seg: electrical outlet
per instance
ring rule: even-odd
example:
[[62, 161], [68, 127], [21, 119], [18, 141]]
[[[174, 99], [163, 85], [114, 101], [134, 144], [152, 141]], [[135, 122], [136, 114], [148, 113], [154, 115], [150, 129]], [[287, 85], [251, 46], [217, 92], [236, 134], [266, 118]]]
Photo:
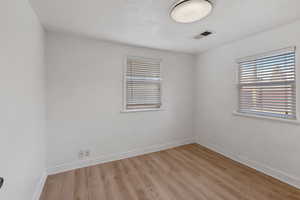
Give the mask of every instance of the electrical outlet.
[[85, 152], [82, 150], [80, 150], [78, 154], [78, 157], [81, 161], [85, 156]]
[[90, 156], [90, 150], [86, 150], [85, 153], [86, 154], [83, 156], [88, 157]]

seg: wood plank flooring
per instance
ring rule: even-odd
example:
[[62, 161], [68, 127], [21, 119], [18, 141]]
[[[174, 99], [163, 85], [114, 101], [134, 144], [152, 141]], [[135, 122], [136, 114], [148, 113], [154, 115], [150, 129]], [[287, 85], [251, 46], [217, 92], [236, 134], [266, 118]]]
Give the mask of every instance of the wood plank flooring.
[[47, 180], [40, 200], [300, 200], [300, 190], [279, 181], [229, 159], [197, 144], [191, 144], [159, 152], [113, 162], [98, 165], [49, 176]]

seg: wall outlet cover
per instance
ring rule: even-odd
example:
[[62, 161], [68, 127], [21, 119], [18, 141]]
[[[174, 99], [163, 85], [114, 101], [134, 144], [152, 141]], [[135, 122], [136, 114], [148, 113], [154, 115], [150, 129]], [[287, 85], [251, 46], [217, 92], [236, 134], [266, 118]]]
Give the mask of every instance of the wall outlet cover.
[[80, 150], [78, 154], [78, 158], [81, 159], [83, 159], [85, 155], [84, 151]]
[[90, 150], [86, 150], [85, 153], [85, 157], [89, 157], [90, 155]]

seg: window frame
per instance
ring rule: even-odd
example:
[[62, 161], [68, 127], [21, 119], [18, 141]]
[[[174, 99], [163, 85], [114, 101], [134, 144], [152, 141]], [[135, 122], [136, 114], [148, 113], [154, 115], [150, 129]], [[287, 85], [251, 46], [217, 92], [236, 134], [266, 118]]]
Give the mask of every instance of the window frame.
[[[122, 74], [123, 78], [123, 101], [122, 106], [121, 113], [143, 112], [154, 111], [162, 111], [163, 109], [163, 105], [162, 90], [163, 90], [162, 86], [163, 81], [162, 74], [162, 59], [160, 58], [155, 58], [138, 56], [126, 55], [124, 58], [123, 66], [123, 70]], [[128, 65], [127, 63], [128, 59], [147, 60], [156, 61], [160, 63], [160, 80], [159, 82], [160, 86], [160, 90], [161, 106], [158, 108], [147, 108], [131, 109], [127, 109], [127, 71]]]
[[[237, 67], [236, 70], [236, 84], [235, 82], [237, 93], [237, 108], [234, 112], [233, 110], [233, 115], [237, 116], [255, 118], [262, 119], [273, 120], [295, 124], [300, 124], [298, 112], [299, 110], [299, 99], [300, 95], [299, 91], [300, 87], [297, 87], [298, 84], [300, 80], [298, 80], [297, 75], [298, 72], [297, 67], [297, 60], [298, 54], [297, 56], [296, 46], [291, 46], [289, 47], [288, 47], [276, 50], [269, 51], [250, 56], [249, 56], [242, 58], [236, 60]], [[294, 85], [295, 89], [295, 102], [296, 107], [295, 112], [295, 118], [286, 118], [276, 117], [271, 115], [263, 115], [252, 113], [242, 112], [238, 111], [240, 110], [240, 80], [240, 63], [243, 61], [247, 60], [264, 58], [271, 55], [272, 54], [283, 52], [288, 50], [289, 49], [293, 49], [295, 53], [295, 70], [294, 68], [295, 74], [295, 81]]]

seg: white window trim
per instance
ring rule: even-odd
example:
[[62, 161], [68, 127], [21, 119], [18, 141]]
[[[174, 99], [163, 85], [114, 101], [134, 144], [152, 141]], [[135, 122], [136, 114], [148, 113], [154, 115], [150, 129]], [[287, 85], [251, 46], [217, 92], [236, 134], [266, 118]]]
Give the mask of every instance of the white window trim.
[[[162, 94], [163, 93], [162, 90], [163, 90], [162, 86], [163, 82], [162, 71], [162, 59], [160, 58], [147, 58], [139, 56], [125, 55], [124, 57], [123, 66], [123, 70], [122, 74], [123, 78], [123, 103], [122, 108], [120, 112], [123, 113], [130, 113], [143, 112], [162, 111], [164, 110], [164, 106]], [[159, 62], [160, 62], [160, 68], [161, 72], [160, 77], [160, 95], [162, 103], [161, 107], [159, 108], [133, 109], [127, 109], [126, 106], [127, 101], [125, 100], [127, 99], [126, 92], [126, 88], [127, 80], [126, 76], [127, 68], [127, 62], [128, 58], [134, 58], [144, 60], [155, 60]]]
[[165, 109], [159, 108], [153, 108], [149, 109], [133, 109], [129, 110], [127, 109], [123, 109], [122, 108], [121, 113], [130, 113], [143, 112], [147, 112], [158, 111], [162, 111]]
[[300, 125], [300, 122], [298, 117], [295, 119], [288, 119], [272, 117], [260, 115], [250, 114], [242, 113], [238, 111], [233, 111], [233, 113], [232, 114], [236, 116], [244, 117], [249, 118], [253, 118], [267, 120], [276, 121], [280, 122], [293, 124], [298, 125]]
[[239, 63], [242, 61], [246, 60], [251, 59], [254, 57], [263, 57], [273, 52], [285, 51], [286, 49], [290, 49], [294, 48], [295, 52], [295, 83], [296, 89], [295, 87], [296, 95], [296, 118], [294, 119], [287, 119], [274, 117], [268, 116], [251, 114], [239, 112], [238, 108], [231, 113], [235, 116], [250, 118], [254, 118], [259, 119], [268, 120], [286, 123], [298, 125], [300, 125], [299, 110], [300, 87], [296, 87], [300, 82], [300, 78], [298, 81], [297, 75], [299, 70], [298, 69], [298, 64], [297, 60], [299, 51], [296, 51], [297, 47], [295, 46], [291, 46], [289, 47], [288, 47], [276, 50], [273, 50], [251, 56], [249, 56], [242, 58], [236, 60], [236, 68], [235, 73], [235, 82], [237, 94], [237, 103], [239, 102], [239, 98], [240, 98], [238, 87], [239, 81]]

